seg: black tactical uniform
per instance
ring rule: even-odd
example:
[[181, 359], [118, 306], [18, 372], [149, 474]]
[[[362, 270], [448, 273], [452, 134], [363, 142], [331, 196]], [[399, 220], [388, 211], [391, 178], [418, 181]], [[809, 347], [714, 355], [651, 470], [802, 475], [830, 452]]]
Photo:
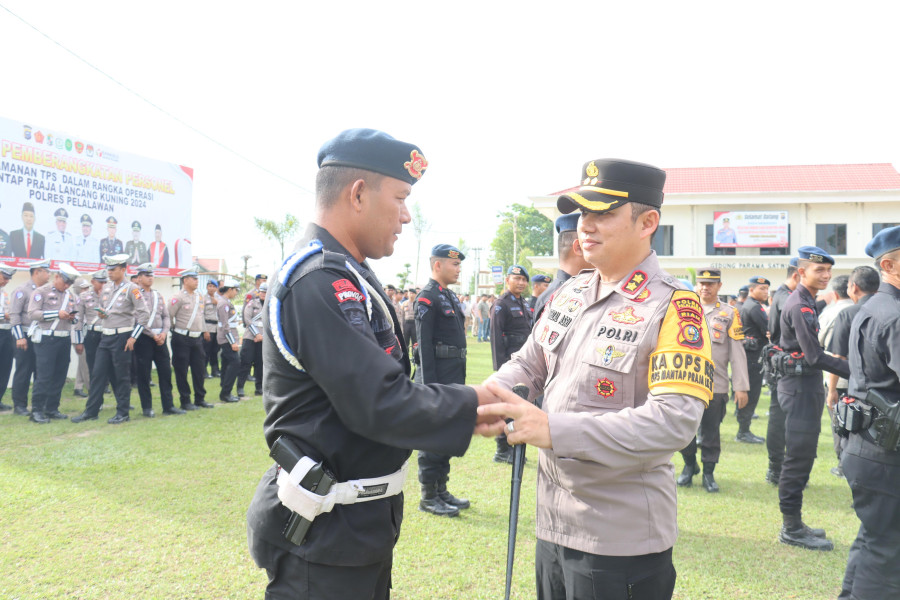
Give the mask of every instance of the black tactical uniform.
[[[415, 318], [418, 341], [418, 365], [415, 376], [416, 383], [465, 384], [466, 356], [465, 316], [454, 293], [431, 278], [416, 298]], [[469, 508], [468, 500], [455, 498], [447, 489], [450, 467], [450, 455], [420, 450], [418, 454], [419, 480], [422, 486], [422, 501], [419, 509], [443, 516], [457, 516], [460, 508]]]
[[758, 361], [763, 348], [768, 342], [768, 317], [763, 306], [752, 297], [748, 297], [740, 310], [740, 316], [744, 329], [744, 343], [750, 386], [747, 405], [736, 411], [736, 417], [739, 425], [738, 436], [739, 441], [749, 441], [753, 443], [761, 443], [765, 441], [750, 432], [751, 421], [758, 403], [762, 386], [762, 368]]
[[[800, 368], [801, 373], [792, 372], [783, 374], [778, 383], [778, 399], [785, 414], [786, 450], [779, 483], [779, 496], [781, 512], [785, 517], [785, 526], [782, 530], [781, 541], [792, 544], [790, 536], [784, 535], [792, 524], [802, 529], [801, 515], [803, 490], [808, 480], [815, 458], [825, 398], [822, 369], [846, 377], [850, 376], [847, 361], [826, 354], [819, 344], [817, 336], [819, 327], [815, 299], [809, 290], [803, 285], [798, 285], [797, 290], [787, 298], [781, 317], [781, 334], [779, 346], [787, 353], [803, 358]], [[824, 550], [833, 549], [831, 543], [824, 539], [814, 547]]]
[[558, 269], [555, 277], [548, 287], [537, 299], [533, 306], [533, 321], [536, 323], [539, 319], [542, 312], [545, 306], [549, 301], [556, 290], [564, 284], [572, 276], [562, 269]]
[[[861, 523], [857, 537], [850, 549], [840, 600], [867, 600], [900, 597], [900, 472], [900, 448], [884, 448], [875, 426], [850, 435], [842, 452], [841, 464], [853, 494], [854, 508]], [[870, 390], [878, 391], [888, 403], [900, 403], [900, 289], [885, 280], [874, 295], [860, 309], [851, 329], [849, 395], [864, 401]], [[900, 247], [900, 226], [880, 231], [867, 246], [866, 251], [870, 256], [879, 257]]]
[[[372, 297], [373, 289], [387, 308], [390, 304], [381, 285], [364, 261], [361, 265], [324, 229], [311, 223], [302, 241], [320, 240], [328, 254], [314, 254], [285, 283], [271, 283], [268, 301], [281, 300], [280, 332], [303, 366], [303, 371], [292, 365], [278, 348], [268, 310], [264, 317], [264, 433], [269, 447], [284, 434], [315, 461], [322, 461], [339, 482], [388, 475], [402, 468], [414, 448], [458, 457], [466, 451], [475, 425], [477, 400], [475, 390], [461, 386], [417, 385], [410, 380], [410, 365], [397, 317]], [[291, 512], [278, 499], [275, 464], [263, 476], [247, 514], [249, 546], [256, 563], [270, 572], [269, 590], [307, 583], [318, 591], [313, 597], [335, 597], [333, 587], [344, 589], [353, 582], [378, 578], [377, 588], [387, 590], [393, 548], [399, 536], [403, 513], [403, 493], [363, 504], [339, 505], [315, 518], [303, 546], [288, 543], [281, 532]], [[347, 261], [369, 285], [363, 290]]]
[[[770, 395], [770, 402], [767, 428], [766, 443], [769, 463], [766, 475], [766, 481], [773, 485], [778, 486], [784, 456], [785, 438], [785, 414], [778, 400], [777, 387], [777, 380], [774, 373], [770, 373], [767, 379]], [[772, 343], [777, 345], [780, 340], [781, 332], [781, 326], [780, 319], [785, 303], [793, 291], [783, 283], [773, 294], [769, 312], [768, 327]]]

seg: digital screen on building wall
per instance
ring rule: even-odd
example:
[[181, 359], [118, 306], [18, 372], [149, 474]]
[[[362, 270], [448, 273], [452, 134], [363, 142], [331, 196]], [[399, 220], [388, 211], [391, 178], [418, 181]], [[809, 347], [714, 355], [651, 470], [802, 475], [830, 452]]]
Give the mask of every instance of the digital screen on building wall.
[[729, 212], [714, 212], [714, 248], [785, 248], [789, 246], [788, 223], [788, 211], [729, 211]]

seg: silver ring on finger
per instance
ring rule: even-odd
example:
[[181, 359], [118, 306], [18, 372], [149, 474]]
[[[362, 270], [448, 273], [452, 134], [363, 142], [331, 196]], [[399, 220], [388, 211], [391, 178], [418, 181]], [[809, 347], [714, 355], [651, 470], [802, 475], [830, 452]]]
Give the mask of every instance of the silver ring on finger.
[[515, 430], [514, 421], [510, 421], [506, 426], [507, 432], [511, 434], [515, 432]]

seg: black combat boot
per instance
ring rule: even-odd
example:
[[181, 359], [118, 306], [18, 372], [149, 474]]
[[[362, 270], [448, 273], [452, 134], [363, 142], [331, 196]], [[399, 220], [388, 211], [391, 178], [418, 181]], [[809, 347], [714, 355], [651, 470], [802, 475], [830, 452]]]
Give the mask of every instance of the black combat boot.
[[497, 448], [494, 458], [494, 462], [512, 464], [514, 459], [512, 448], [508, 443], [505, 436], [499, 436], [495, 437]]
[[696, 457], [692, 457], [690, 458], [685, 458], [685, 465], [682, 472], [676, 481], [676, 484], [681, 487], [692, 487], [692, 480], [693, 476], [700, 473], [700, 468], [696, 461]]
[[767, 471], [765, 476], [765, 480], [772, 485], [778, 487], [780, 478], [781, 470], [781, 464], [775, 464], [770, 462], [769, 467]]
[[[829, 551], [833, 550], [833, 542], [824, 538], [824, 530], [811, 529], [802, 522], [801, 515], [789, 515], [785, 514], [783, 517], [783, 526], [778, 538], [781, 543], [798, 546], [810, 550]], [[817, 535], [821, 530], [822, 536]]]
[[437, 492], [440, 499], [446, 504], [461, 510], [470, 508], [470, 501], [465, 498], [457, 498], [450, 493], [447, 489], [447, 482], [449, 477], [438, 482]]
[[449, 505], [442, 500], [437, 491], [438, 485], [437, 481], [430, 483], [421, 483], [422, 498], [419, 505], [419, 510], [439, 516], [455, 517], [459, 515], [459, 508]]
[[703, 471], [702, 480], [703, 486], [708, 493], [715, 493], [719, 492], [719, 487], [716, 482], [713, 475], [716, 463], [708, 462], [703, 462]]

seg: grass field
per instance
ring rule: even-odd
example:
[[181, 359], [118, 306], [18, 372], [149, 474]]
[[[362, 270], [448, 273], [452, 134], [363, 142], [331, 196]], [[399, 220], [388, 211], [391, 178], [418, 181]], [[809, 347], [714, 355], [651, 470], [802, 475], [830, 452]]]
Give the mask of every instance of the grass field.
[[[252, 563], [246, 548], [245, 512], [261, 474], [270, 464], [262, 434], [263, 406], [258, 398], [175, 417], [142, 418], [138, 410], [130, 423], [112, 427], [104, 421], [115, 413], [111, 395], [98, 421], [78, 425], [62, 421], [40, 426], [5, 412], [0, 420], [0, 599], [233, 599], [262, 598], [267, 576]], [[678, 491], [680, 537], [674, 549], [678, 577], [676, 599], [832, 599], [838, 594], [848, 551], [858, 527], [846, 482], [828, 473], [835, 463], [827, 428], [823, 425], [817, 460], [805, 498], [804, 519], [812, 526], [825, 527], [835, 544], [834, 552], [818, 553], [785, 546], [776, 541], [780, 520], [776, 489], [765, 483], [765, 447], [734, 443], [736, 428], [732, 408], [722, 426], [723, 450], [716, 477], [723, 491], [708, 495], [700, 485]], [[501, 599], [504, 587], [510, 470], [492, 462], [494, 440], [475, 438], [466, 456], [452, 461], [450, 490], [471, 500], [473, 506], [456, 519], [440, 519], [418, 511], [419, 488], [414, 475], [407, 480], [404, 528], [394, 554], [393, 597], [405, 600], [442, 598]], [[525, 470], [513, 598], [534, 598], [534, 497], [537, 451], [530, 447]], [[482, 381], [490, 372], [490, 347], [470, 340], [469, 382]], [[64, 391], [62, 411], [78, 415], [85, 401], [73, 398], [71, 382]], [[763, 396], [752, 430], [765, 436], [768, 396]], [[218, 397], [218, 382], [207, 380], [208, 399]], [[675, 465], [680, 473], [681, 459], [676, 452]], [[136, 390], [131, 403], [139, 407]]]

